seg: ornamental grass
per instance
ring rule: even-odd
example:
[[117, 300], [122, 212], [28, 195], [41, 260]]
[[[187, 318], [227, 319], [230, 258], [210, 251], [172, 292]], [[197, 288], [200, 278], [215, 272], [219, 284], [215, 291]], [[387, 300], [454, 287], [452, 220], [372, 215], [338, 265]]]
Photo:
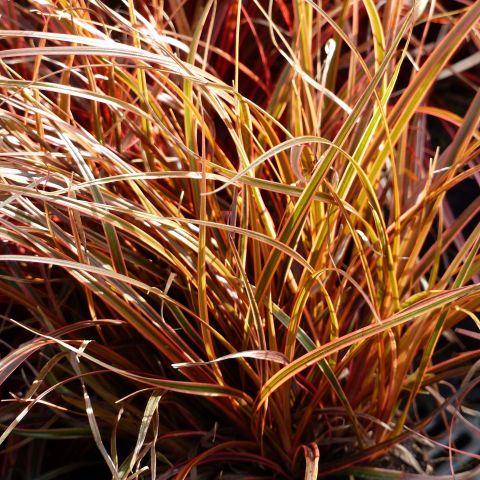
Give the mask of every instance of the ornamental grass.
[[435, 460], [428, 456], [437, 447], [451, 472], [438, 478], [478, 479], [480, 455], [456, 443], [455, 431], [461, 425], [478, 438], [480, 266], [480, 103], [479, 36], [480, 2], [473, 1], [159, 0], [21, 0], [0, 0], [0, 383], [0, 478], [8, 480], [91, 478], [122, 480], [187, 479], [435, 479]]

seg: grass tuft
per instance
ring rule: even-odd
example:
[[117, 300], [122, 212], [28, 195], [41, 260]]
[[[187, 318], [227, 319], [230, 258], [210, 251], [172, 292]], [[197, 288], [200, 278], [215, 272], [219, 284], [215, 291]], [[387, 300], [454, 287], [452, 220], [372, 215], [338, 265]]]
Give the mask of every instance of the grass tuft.
[[480, 148], [479, 1], [456, 2], [225, 0], [192, 1], [0, 0], [0, 183], [0, 291], [1, 479], [84, 478], [92, 473], [116, 480], [210, 478], [428, 478], [437, 471], [432, 451], [439, 448], [454, 478], [476, 478], [479, 454], [455, 442], [459, 424], [477, 436], [480, 285]]

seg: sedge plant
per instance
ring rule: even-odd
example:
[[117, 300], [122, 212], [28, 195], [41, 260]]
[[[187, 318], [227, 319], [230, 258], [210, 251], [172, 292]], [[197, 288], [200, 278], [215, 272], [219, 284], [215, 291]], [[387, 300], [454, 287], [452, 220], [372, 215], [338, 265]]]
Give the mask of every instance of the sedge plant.
[[[430, 478], [434, 471], [424, 456], [439, 443], [427, 429], [436, 418], [451, 437], [440, 446], [457, 479], [479, 476], [478, 455], [456, 445], [451, 433], [460, 422], [477, 435], [475, 404], [468, 402], [479, 383], [480, 232], [478, 187], [480, 178], [479, 2], [416, 1], [216, 0], [103, 1], [99, 0], [0, 0], [0, 180], [1, 402], [0, 407], [1, 479], [74, 478], [93, 467], [99, 478], [127, 479], [294, 478]], [[463, 455], [468, 460], [458, 473], [455, 458]]]

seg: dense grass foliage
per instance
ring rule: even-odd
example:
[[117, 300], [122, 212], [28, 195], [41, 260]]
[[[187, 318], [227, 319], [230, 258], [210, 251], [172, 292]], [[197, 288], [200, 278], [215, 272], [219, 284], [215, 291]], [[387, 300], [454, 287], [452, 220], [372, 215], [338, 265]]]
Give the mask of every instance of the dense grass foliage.
[[[460, 423], [478, 436], [472, 393], [479, 384], [480, 234], [479, 29], [480, 1], [456, 1], [168, 0], [103, 2], [99, 0], [0, 0], [0, 127], [1, 471], [1, 479], [104, 478], [125, 479], [302, 478], [429, 478], [433, 467], [425, 456], [438, 443], [427, 427], [436, 418], [448, 434]], [[457, 456], [468, 458], [456, 479], [478, 476], [478, 457], [456, 445], [452, 434], [441, 455], [451, 460], [453, 475]]]

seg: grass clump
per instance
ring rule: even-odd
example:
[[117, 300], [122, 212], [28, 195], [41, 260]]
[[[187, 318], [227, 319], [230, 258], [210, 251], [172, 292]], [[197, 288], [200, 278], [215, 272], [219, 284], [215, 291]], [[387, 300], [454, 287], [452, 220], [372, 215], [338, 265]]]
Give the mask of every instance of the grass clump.
[[405, 478], [402, 469], [426, 479], [433, 467], [423, 456], [437, 444], [428, 428], [436, 418], [450, 437], [442, 452], [460, 478], [474, 478], [478, 455], [454, 444], [453, 432], [460, 422], [475, 432], [472, 394], [478, 381], [480, 283], [479, 152], [478, 2], [316, 2], [312, 0], [174, 1], [27, 0], [2, 3], [0, 66], [0, 287], [2, 294], [1, 424], [2, 478], [66, 478], [93, 470], [113, 479], [224, 478]]

